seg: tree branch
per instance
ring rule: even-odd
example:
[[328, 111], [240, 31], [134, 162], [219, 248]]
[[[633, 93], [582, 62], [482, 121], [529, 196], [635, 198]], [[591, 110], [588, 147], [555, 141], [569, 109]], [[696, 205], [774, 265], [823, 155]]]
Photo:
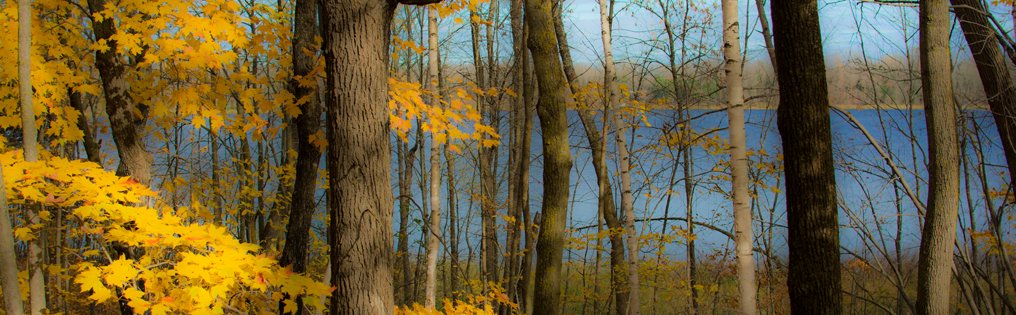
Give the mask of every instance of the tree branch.
[[402, 4], [409, 5], [415, 5], [419, 6], [437, 3], [441, 2], [443, 0], [398, 0], [397, 2]]

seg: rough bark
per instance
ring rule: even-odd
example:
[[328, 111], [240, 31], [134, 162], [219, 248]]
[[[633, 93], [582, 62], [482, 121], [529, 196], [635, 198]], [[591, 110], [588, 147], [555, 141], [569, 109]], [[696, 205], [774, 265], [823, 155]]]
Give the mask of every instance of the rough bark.
[[951, 0], [954, 11], [960, 22], [960, 26], [972, 53], [988, 103], [994, 117], [1009, 170], [1010, 182], [1016, 183], [1016, 136], [1016, 90], [995, 32], [990, 26], [987, 14], [982, 2], [973, 0]]
[[[591, 151], [598, 189], [598, 210], [602, 215], [609, 230], [615, 231], [623, 228], [616, 211], [609, 171], [606, 164], [605, 145], [602, 135], [595, 125], [591, 114], [592, 110], [578, 110], [578, 114], [587, 136]], [[622, 271], [625, 267], [624, 248], [624, 242], [622, 236], [616, 233], [610, 233], [609, 238], [611, 243], [610, 254], [611, 280], [611, 289], [614, 294], [614, 307], [616, 314], [626, 314], [628, 307], [628, 291], [618, 286], [626, 282]], [[577, 76], [570, 53], [566, 35], [563, 28], [563, 22], [562, 11], [559, 5], [555, 10], [555, 28], [565, 75], [574, 94], [579, 93], [575, 83]]]
[[[294, 35], [292, 43], [293, 61], [293, 76], [289, 87], [296, 100], [307, 99], [305, 103], [299, 104], [302, 113], [294, 119], [297, 136], [296, 178], [293, 188], [288, 221], [286, 227], [286, 240], [279, 262], [283, 266], [291, 266], [294, 273], [306, 273], [307, 254], [310, 238], [310, 229], [314, 213], [317, 207], [315, 197], [321, 150], [309, 138], [316, 134], [320, 128], [321, 110], [316, 93], [316, 79], [313, 86], [303, 86], [297, 81], [302, 77], [310, 74], [314, 66], [314, 58], [303, 52], [312, 49], [317, 31], [317, 2], [313, 0], [297, 0], [295, 6], [295, 16]], [[303, 299], [296, 298], [297, 310], [295, 314], [303, 314]], [[283, 306], [280, 301], [280, 313], [284, 313]]]
[[526, 0], [525, 19], [530, 28], [528, 46], [532, 54], [535, 72], [539, 88], [539, 100], [537, 108], [543, 137], [544, 167], [543, 177], [544, 189], [542, 209], [543, 216], [540, 228], [537, 250], [536, 283], [533, 303], [534, 315], [561, 314], [561, 284], [563, 280], [561, 271], [567, 214], [567, 204], [569, 197], [570, 172], [572, 161], [569, 144], [566, 108], [569, 98], [555, 35], [553, 23], [552, 6], [553, 0]]
[[[114, 19], [105, 19], [100, 22], [93, 22], [92, 27], [96, 42], [106, 40], [108, 49], [95, 51], [95, 65], [100, 75], [110, 129], [120, 161], [115, 175], [128, 176], [142, 185], [151, 185], [151, 165], [154, 159], [152, 154], [148, 152], [142, 138], [142, 132], [146, 123], [147, 109], [133, 100], [129, 90], [128, 81], [130, 66], [124, 57], [119, 51], [118, 44], [114, 36], [117, 32]], [[88, 6], [93, 15], [105, 10], [106, 0], [88, 0]], [[135, 249], [118, 245], [114, 247], [118, 255], [123, 255], [128, 259], [135, 259]], [[133, 309], [121, 298], [119, 305], [122, 314], [133, 314]], [[132, 224], [128, 222], [125, 226], [129, 228]], [[140, 117], [134, 112], [141, 112]]]
[[827, 85], [816, 2], [805, 0], [773, 0], [772, 5], [773, 29], [779, 67], [780, 105], [777, 111], [777, 122], [783, 144], [787, 192], [788, 247], [789, 251], [788, 285], [792, 314], [840, 314], [842, 310], [840, 278], [839, 243], [835, 180]]
[[[332, 286], [336, 287], [331, 296], [330, 314], [390, 314], [394, 312], [391, 262], [393, 254], [392, 225], [393, 199], [390, 187], [390, 123], [387, 104], [388, 94], [387, 76], [389, 63], [390, 27], [395, 7], [399, 2], [391, 0], [322, 1], [322, 21], [323, 53], [325, 58], [327, 130], [328, 146], [327, 153], [330, 194], [329, 216], [330, 258], [332, 265]], [[438, 2], [435, 0], [402, 0], [401, 3], [424, 4]]]
[[916, 311], [918, 315], [933, 314], [940, 315], [949, 314], [954, 245], [956, 238], [956, 225], [959, 197], [959, 155], [955, 109], [953, 101], [951, 59], [949, 43], [949, 3], [945, 0], [927, 0], [920, 3], [920, 42], [921, 80], [928, 138], [929, 158], [928, 171], [929, 177], [927, 206], [919, 253]]
[[[436, 306], [436, 296], [437, 276], [436, 272], [438, 245], [440, 237], [440, 180], [441, 176], [440, 165], [440, 144], [436, 138], [436, 131], [432, 130], [430, 149], [430, 211], [428, 232], [425, 295], [425, 308], [432, 308]], [[431, 105], [440, 108], [437, 85], [438, 77], [438, 13], [436, 8], [429, 8], [428, 13], [428, 38], [429, 78], [428, 86], [432, 94]], [[429, 119], [437, 119], [436, 116]]]
[[756, 314], [756, 290], [754, 262], [752, 248], [753, 242], [751, 200], [748, 184], [748, 169], [744, 114], [743, 88], [739, 37], [737, 0], [722, 0], [723, 35], [723, 51], [726, 76], [727, 108], [730, 154], [731, 188], [733, 207], [738, 284], [739, 293], [738, 308], [740, 314], [751, 315]]

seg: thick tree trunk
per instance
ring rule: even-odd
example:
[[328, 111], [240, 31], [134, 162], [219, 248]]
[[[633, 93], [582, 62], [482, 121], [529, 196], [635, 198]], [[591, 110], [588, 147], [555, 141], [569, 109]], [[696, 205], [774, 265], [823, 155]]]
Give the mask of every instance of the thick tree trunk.
[[990, 26], [983, 3], [975, 0], [950, 0], [956, 15], [960, 21], [960, 25], [975, 61], [988, 103], [994, 117], [1009, 170], [1010, 182], [1016, 184], [1016, 90], [995, 32]]
[[949, 3], [945, 0], [926, 0], [920, 2], [920, 50], [922, 88], [928, 137], [929, 159], [928, 170], [929, 178], [927, 206], [919, 253], [916, 311], [919, 315], [949, 315], [954, 245], [956, 238], [956, 226], [959, 198], [959, 152], [957, 136], [956, 110], [953, 102], [951, 56], [949, 41]]
[[531, 30], [528, 40], [528, 46], [532, 53], [539, 90], [539, 103], [537, 107], [543, 137], [544, 167], [543, 177], [544, 189], [542, 209], [543, 217], [540, 225], [539, 240], [537, 244], [537, 265], [535, 278], [540, 280], [536, 283], [533, 305], [534, 315], [561, 314], [561, 284], [564, 280], [561, 272], [567, 213], [567, 204], [569, 197], [570, 172], [572, 161], [569, 144], [566, 108], [569, 97], [554, 31], [552, 9], [553, 0], [526, 0], [525, 18]]
[[621, 203], [622, 211], [625, 215], [625, 228], [628, 251], [628, 280], [629, 292], [628, 315], [640, 315], [638, 256], [638, 249], [637, 234], [635, 230], [635, 216], [632, 198], [629, 154], [627, 144], [625, 128], [621, 119], [618, 87], [611, 45], [611, 30], [612, 0], [599, 0], [600, 4], [601, 34], [605, 57], [605, 85], [608, 90], [608, 107], [615, 129], [615, 140], [619, 155], [619, 169], [622, 186]]
[[[579, 110], [578, 113], [589, 143], [593, 160], [594, 169], [597, 177], [598, 195], [598, 210], [602, 215], [609, 230], [616, 231], [623, 228], [616, 211], [609, 173], [606, 162], [604, 138], [594, 124], [594, 120], [589, 111]], [[628, 309], [628, 291], [619, 286], [626, 282], [623, 271], [625, 267], [624, 248], [624, 242], [622, 236], [617, 233], [610, 233], [609, 238], [611, 243], [610, 256], [611, 278], [611, 289], [614, 294], [614, 307], [616, 314], [625, 314]], [[567, 38], [563, 28], [562, 10], [559, 4], [555, 11], [555, 28], [565, 75], [574, 94], [578, 93], [576, 82], [577, 76], [567, 42]]]
[[756, 295], [755, 268], [752, 249], [753, 245], [752, 218], [748, 182], [748, 167], [746, 149], [743, 89], [739, 36], [738, 9], [738, 0], [722, 0], [723, 33], [726, 80], [728, 128], [729, 134], [731, 180], [734, 221], [739, 296], [738, 305], [740, 314], [751, 315], [756, 314]]
[[[440, 144], [437, 140], [438, 131], [432, 130], [430, 149], [430, 208], [427, 249], [425, 296], [425, 308], [436, 308], [436, 298], [437, 276], [436, 272], [438, 245], [440, 237], [440, 180], [441, 176], [440, 165]], [[429, 79], [428, 86], [432, 94], [432, 105], [440, 109], [440, 101], [437, 88], [438, 76], [438, 13], [436, 8], [429, 8], [428, 13], [428, 37]], [[435, 117], [429, 117], [432, 121], [438, 119]]]
[[[151, 185], [151, 165], [154, 159], [152, 154], [148, 152], [142, 138], [142, 132], [145, 126], [147, 109], [135, 102], [131, 97], [128, 84], [129, 66], [125, 58], [119, 52], [118, 44], [114, 37], [117, 32], [114, 19], [105, 19], [100, 22], [93, 22], [92, 27], [96, 42], [106, 40], [108, 49], [95, 51], [95, 64], [101, 79], [110, 129], [120, 160], [116, 173], [119, 176], [128, 176], [142, 185]], [[88, 5], [93, 15], [106, 10], [106, 0], [89, 0]], [[113, 246], [119, 255], [123, 255], [128, 259], [136, 259], [135, 250], [125, 246]], [[126, 300], [120, 300], [119, 307], [122, 314], [133, 314], [133, 308], [126, 304]], [[135, 111], [142, 112], [141, 118], [135, 115]]]
[[[315, 35], [317, 34], [317, 2], [313, 0], [297, 0], [295, 7], [295, 16], [294, 35], [292, 43], [294, 77], [290, 83], [290, 88], [296, 100], [307, 99], [305, 103], [299, 105], [302, 114], [294, 119], [297, 135], [296, 179], [294, 183], [288, 221], [286, 228], [286, 240], [279, 262], [281, 266], [292, 266], [292, 273], [306, 273], [307, 250], [309, 245], [311, 224], [316, 207], [315, 195], [321, 150], [309, 138], [317, 133], [320, 127], [321, 111], [316, 92], [316, 79], [313, 86], [302, 86], [298, 80], [311, 73], [314, 66], [314, 58], [302, 52], [312, 48]], [[297, 310], [295, 314], [303, 314], [302, 299], [296, 298]], [[280, 313], [284, 313], [280, 302]]]
[[[331, 297], [330, 314], [391, 314], [394, 310], [391, 263], [392, 257], [392, 196], [390, 186], [390, 123], [387, 103], [388, 95], [387, 71], [389, 62], [390, 28], [396, 1], [350, 0], [342, 1], [322, 2], [322, 21], [323, 53], [325, 58], [327, 127], [328, 148], [327, 153], [331, 205], [329, 210], [330, 256], [333, 277], [332, 284], [336, 288]], [[423, 4], [437, 2], [437, 0], [404, 0], [400, 3]]]
[[792, 314], [840, 314], [842, 310], [840, 278], [839, 241], [834, 166], [832, 154], [832, 141], [825, 68], [816, 2], [805, 0], [773, 0], [772, 5], [773, 29], [779, 67], [780, 100], [777, 122], [783, 144], [787, 191], [788, 246], [789, 250], [788, 285]]

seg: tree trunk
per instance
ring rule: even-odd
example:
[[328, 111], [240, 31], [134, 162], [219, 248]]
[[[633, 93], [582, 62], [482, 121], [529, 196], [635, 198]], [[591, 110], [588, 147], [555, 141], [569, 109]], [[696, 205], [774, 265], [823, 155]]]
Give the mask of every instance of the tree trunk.
[[[21, 315], [24, 313], [22, 297], [18, 285], [16, 254], [14, 247], [13, 232], [12, 225], [8, 208], [8, 202], [6, 194], [0, 197], [0, 286], [3, 294], [5, 310], [6, 314], [15, 315]], [[3, 181], [0, 181], [0, 191], [6, 191]], [[0, 178], [3, 178], [2, 168], [0, 168]]]
[[[498, 258], [501, 254], [498, 250], [496, 222], [497, 210], [495, 205], [497, 194], [494, 187], [495, 176], [493, 170], [496, 165], [494, 161], [497, 151], [497, 147], [481, 147], [479, 160], [481, 195], [481, 217], [483, 229], [484, 272], [483, 279], [485, 285], [491, 283], [498, 283]], [[484, 102], [482, 106], [481, 114], [486, 116], [489, 125], [496, 127], [493, 122], [498, 110], [492, 104]]]
[[[302, 113], [293, 120], [296, 125], [298, 154], [296, 158], [296, 171], [288, 222], [286, 228], [286, 241], [278, 264], [284, 266], [292, 266], [292, 273], [306, 273], [307, 249], [309, 245], [311, 224], [316, 207], [315, 195], [321, 150], [309, 138], [317, 133], [320, 127], [321, 110], [316, 92], [316, 78], [313, 86], [302, 86], [298, 81], [312, 72], [314, 65], [314, 58], [303, 51], [312, 49], [314, 38], [317, 33], [317, 2], [313, 0], [297, 0], [295, 7], [295, 17], [294, 34], [292, 44], [294, 77], [290, 83], [290, 89], [298, 103], [306, 97], [306, 102], [299, 105]], [[297, 310], [294, 314], [303, 314], [303, 300], [296, 297]], [[280, 313], [284, 313], [283, 306], [280, 301]]]
[[956, 238], [956, 226], [959, 198], [959, 155], [955, 109], [953, 101], [951, 59], [949, 40], [949, 3], [945, 0], [928, 0], [920, 2], [920, 50], [922, 88], [928, 137], [929, 158], [928, 171], [929, 177], [927, 206], [922, 234], [918, 266], [917, 301], [917, 315], [931, 314], [942, 315], [949, 314], [954, 245]]
[[1016, 91], [997, 38], [995, 32], [990, 26], [985, 8], [981, 1], [967, 0], [951, 0], [952, 5], [959, 20], [961, 28], [974, 58], [988, 103], [994, 117], [1009, 170], [1010, 182], [1016, 184]]
[[759, 16], [759, 20], [766, 50], [771, 62], [774, 72], [778, 71], [776, 56], [776, 51], [773, 42], [768, 17], [765, 13], [765, 0], [755, 0], [757, 12], [760, 12]]
[[450, 151], [447, 145], [444, 148], [445, 157], [447, 165], [448, 179], [447, 192], [449, 215], [449, 245], [451, 253], [449, 284], [449, 288], [453, 302], [459, 300], [460, 297], [458, 292], [460, 267], [459, 266], [459, 248], [457, 226], [457, 210], [455, 206], [455, 192], [456, 194], [454, 171], [454, 156]]
[[739, 35], [738, 9], [737, 0], [722, 0], [722, 10], [725, 69], [726, 75], [727, 109], [730, 153], [731, 189], [733, 207], [739, 295], [739, 313], [745, 315], [754, 315], [756, 311], [756, 295], [755, 268], [752, 249], [753, 242], [751, 200], [748, 189], [748, 167], [746, 149], [743, 89]]
[[569, 96], [556, 42], [553, 23], [552, 8], [553, 0], [526, 0], [525, 18], [530, 28], [528, 45], [532, 53], [539, 90], [539, 103], [537, 107], [543, 137], [544, 169], [543, 175], [544, 191], [542, 209], [543, 217], [540, 225], [539, 240], [537, 244], [537, 265], [535, 278], [540, 280], [536, 284], [533, 304], [534, 315], [561, 314], [561, 292], [560, 287], [563, 280], [561, 272], [563, 251], [566, 236], [565, 225], [567, 217], [567, 204], [569, 197], [569, 181], [572, 159], [569, 146], [568, 127], [566, 108]]
[[779, 67], [780, 102], [777, 121], [783, 144], [787, 192], [788, 247], [789, 251], [788, 285], [792, 314], [839, 314], [843, 311], [840, 281], [839, 240], [836, 198], [836, 191], [827, 87], [817, 8], [815, 1], [799, 0], [773, 0], [772, 5], [773, 29]]
[[[598, 210], [602, 215], [609, 230], [616, 231], [623, 228], [616, 211], [610, 177], [606, 162], [604, 138], [594, 124], [594, 120], [589, 111], [579, 110], [578, 113], [589, 143], [595, 172], [597, 177], [598, 197]], [[628, 291], [618, 286], [626, 282], [625, 278], [622, 272], [625, 268], [624, 243], [621, 235], [613, 232], [608, 235], [611, 243], [610, 256], [611, 278], [611, 289], [614, 294], [614, 306], [616, 314], [623, 315], [628, 311]], [[575, 82], [577, 77], [567, 42], [567, 38], [563, 28], [562, 9], [559, 4], [555, 11], [555, 29], [564, 70], [573, 94], [579, 93]]]
[[[428, 231], [425, 295], [425, 307], [429, 309], [435, 308], [437, 277], [436, 271], [438, 246], [440, 235], [440, 180], [441, 176], [440, 165], [440, 144], [437, 139], [438, 131], [431, 129], [430, 160], [430, 225]], [[428, 86], [432, 94], [432, 107], [441, 108], [437, 85], [438, 79], [438, 13], [436, 8], [429, 8], [428, 13], [428, 42], [429, 71], [430, 75]], [[429, 115], [430, 121], [436, 121], [437, 117]]]
[[[33, 92], [31, 82], [31, 2], [27, 0], [19, 0], [18, 5], [18, 57], [19, 93], [22, 115], [22, 121], [24, 156], [26, 162], [34, 162], [38, 160], [37, 133], [33, 108]], [[46, 296], [44, 278], [42, 267], [43, 263], [43, 236], [29, 242], [28, 264], [29, 274], [30, 314], [41, 314], [46, 307]], [[31, 208], [28, 214], [29, 225], [38, 225], [42, 223], [40, 218], [38, 205], [30, 205], [25, 208]]]
[[[334, 290], [331, 297], [330, 314], [390, 314], [394, 312], [391, 262], [392, 256], [392, 196], [390, 187], [390, 123], [387, 103], [388, 95], [387, 75], [388, 71], [391, 21], [397, 2], [393, 0], [374, 1], [362, 0], [323, 2], [322, 32], [326, 79], [327, 136], [329, 145], [327, 151], [331, 205], [329, 210], [330, 252]], [[423, 4], [437, 2], [436, 0], [404, 0], [400, 3]]]
[[408, 148], [408, 144], [404, 142], [397, 142], [400, 149], [399, 163], [400, 221], [399, 233], [398, 256], [401, 268], [399, 285], [402, 289], [402, 296], [399, 304], [409, 304], [412, 300], [412, 295], [408, 289], [412, 272], [408, 248], [409, 240], [408, 226], [410, 214], [410, 206], [413, 171], [415, 164], [416, 154], [421, 145], [422, 137], [418, 135], [421, 130], [418, 124], [417, 128], [418, 134], [417, 139], [412, 148]]
[[102, 165], [100, 148], [94, 137], [88, 118], [85, 114], [85, 110], [82, 98], [81, 93], [70, 87], [68, 90], [70, 105], [80, 112], [77, 123], [78, 128], [82, 131], [83, 135], [82, 143], [86, 153], [87, 159], [92, 162]]
[[[151, 185], [151, 165], [154, 159], [151, 153], [147, 151], [141, 133], [144, 129], [147, 109], [133, 100], [130, 94], [128, 83], [129, 66], [125, 58], [119, 52], [118, 44], [114, 36], [117, 32], [114, 19], [105, 19], [100, 22], [93, 22], [92, 26], [96, 41], [106, 41], [108, 49], [95, 51], [95, 64], [101, 79], [110, 129], [120, 161], [115, 175], [128, 176], [142, 185]], [[89, 0], [88, 5], [92, 14], [97, 14], [105, 10], [106, 0]], [[113, 246], [119, 255], [123, 255], [128, 259], [137, 258], [133, 250], [126, 246]], [[133, 308], [127, 305], [126, 300], [120, 300], [119, 307], [122, 314], [133, 314]], [[135, 115], [135, 111], [142, 112], [141, 118]]]
[[615, 126], [615, 140], [619, 156], [619, 168], [622, 186], [621, 203], [622, 211], [625, 215], [625, 230], [627, 239], [628, 261], [629, 306], [627, 315], [640, 315], [638, 260], [638, 249], [637, 234], [635, 230], [635, 216], [632, 198], [629, 154], [627, 144], [625, 128], [621, 119], [618, 87], [611, 45], [611, 30], [612, 0], [600, 0], [601, 37], [603, 43], [605, 58], [605, 85], [608, 90], [609, 101], [607, 106]]

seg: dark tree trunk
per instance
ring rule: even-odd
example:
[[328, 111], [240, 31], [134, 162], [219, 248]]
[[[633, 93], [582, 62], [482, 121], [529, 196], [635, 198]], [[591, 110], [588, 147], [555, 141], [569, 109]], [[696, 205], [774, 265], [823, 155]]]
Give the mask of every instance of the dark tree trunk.
[[[297, 133], [298, 153], [296, 163], [296, 171], [288, 222], [286, 228], [286, 240], [279, 262], [281, 266], [291, 266], [294, 273], [306, 272], [307, 249], [309, 244], [311, 223], [316, 207], [316, 186], [321, 152], [317, 145], [311, 141], [310, 136], [315, 135], [320, 127], [321, 111], [316, 93], [316, 79], [312, 80], [314, 86], [304, 86], [299, 83], [300, 79], [310, 73], [314, 66], [314, 58], [303, 51], [312, 49], [314, 37], [317, 33], [317, 2], [313, 0], [296, 0], [293, 45], [293, 76], [289, 88], [297, 102], [307, 101], [299, 105], [302, 114], [294, 119]], [[303, 299], [296, 298], [297, 314], [303, 314]], [[280, 301], [279, 313], [283, 313], [283, 305]]]
[[543, 177], [544, 189], [542, 209], [542, 218], [537, 246], [536, 283], [533, 302], [534, 315], [561, 314], [562, 261], [567, 213], [567, 204], [569, 197], [570, 172], [572, 161], [569, 145], [568, 126], [566, 111], [569, 95], [558, 48], [553, 23], [552, 5], [554, 0], [526, 0], [525, 18], [530, 30], [528, 44], [534, 63], [534, 67], [539, 89], [539, 100], [537, 108], [543, 138], [544, 168]]
[[780, 103], [777, 122], [783, 143], [787, 191], [788, 246], [789, 250], [788, 284], [792, 314], [839, 314], [843, 311], [840, 281], [839, 241], [834, 166], [832, 153], [830, 120], [825, 68], [816, 2], [804, 0], [773, 0], [772, 11], [780, 90]]
[[[105, 19], [100, 22], [93, 22], [92, 26], [96, 41], [106, 40], [108, 49], [95, 51], [95, 65], [100, 75], [112, 137], [116, 146], [120, 161], [116, 172], [117, 176], [127, 176], [143, 185], [151, 185], [151, 165], [154, 159], [153, 155], [147, 151], [141, 132], [146, 124], [147, 109], [135, 102], [130, 95], [128, 80], [130, 73], [130, 67], [125, 57], [119, 53], [118, 44], [114, 37], [117, 32], [114, 19]], [[129, 259], [137, 258], [137, 249], [118, 244], [113, 246], [117, 254]], [[106, 0], [88, 0], [88, 6], [93, 15], [105, 10]], [[119, 307], [122, 314], [133, 314], [133, 308], [128, 305], [126, 299], [120, 299]], [[130, 228], [134, 222], [126, 222], [125, 227]], [[135, 110], [141, 113], [141, 117], [135, 116]]]
[[392, 277], [393, 238], [392, 231], [393, 198], [390, 186], [390, 123], [387, 103], [388, 95], [387, 77], [389, 62], [390, 28], [395, 7], [398, 3], [423, 4], [438, 2], [437, 0], [380, 0], [322, 1], [322, 45], [325, 62], [326, 84], [327, 137], [329, 145], [327, 151], [330, 194], [329, 225], [330, 259], [332, 263], [332, 285], [336, 287], [331, 296], [330, 314], [390, 314], [394, 312]]
[[78, 128], [82, 131], [83, 135], [82, 143], [88, 160], [101, 165], [102, 164], [100, 148], [92, 132], [91, 125], [88, 121], [82, 99], [81, 93], [71, 88], [68, 89], [70, 105], [80, 112], [77, 123]]
[[[605, 158], [605, 149], [602, 136], [594, 124], [594, 120], [589, 111], [579, 109], [578, 114], [587, 136], [590, 147], [599, 192], [598, 203], [598, 209], [610, 230], [618, 230], [624, 228], [617, 214], [610, 177]], [[614, 294], [614, 307], [616, 314], [625, 314], [628, 309], [629, 292], [620, 285], [627, 282], [623, 272], [627, 268], [624, 253], [624, 244], [622, 235], [617, 233], [610, 233], [609, 238], [611, 243], [610, 256], [611, 278], [611, 289]], [[575, 83], [577, 78], [563, 26], [562, 9], [559, 4], [554, 8], [555, 30], [565, 75], [571, 87], [571, 91], [574, 95], [579, 92]]]
[[959, 19], [961, 28], [974, 58], [984, 90], [998, 130], [1009, 170], [1010, 182], [1016, 183], [1016, 90], [995, 32], [991, 27], [982, 2], [974, 0], [950, 0], [956, 15]]

